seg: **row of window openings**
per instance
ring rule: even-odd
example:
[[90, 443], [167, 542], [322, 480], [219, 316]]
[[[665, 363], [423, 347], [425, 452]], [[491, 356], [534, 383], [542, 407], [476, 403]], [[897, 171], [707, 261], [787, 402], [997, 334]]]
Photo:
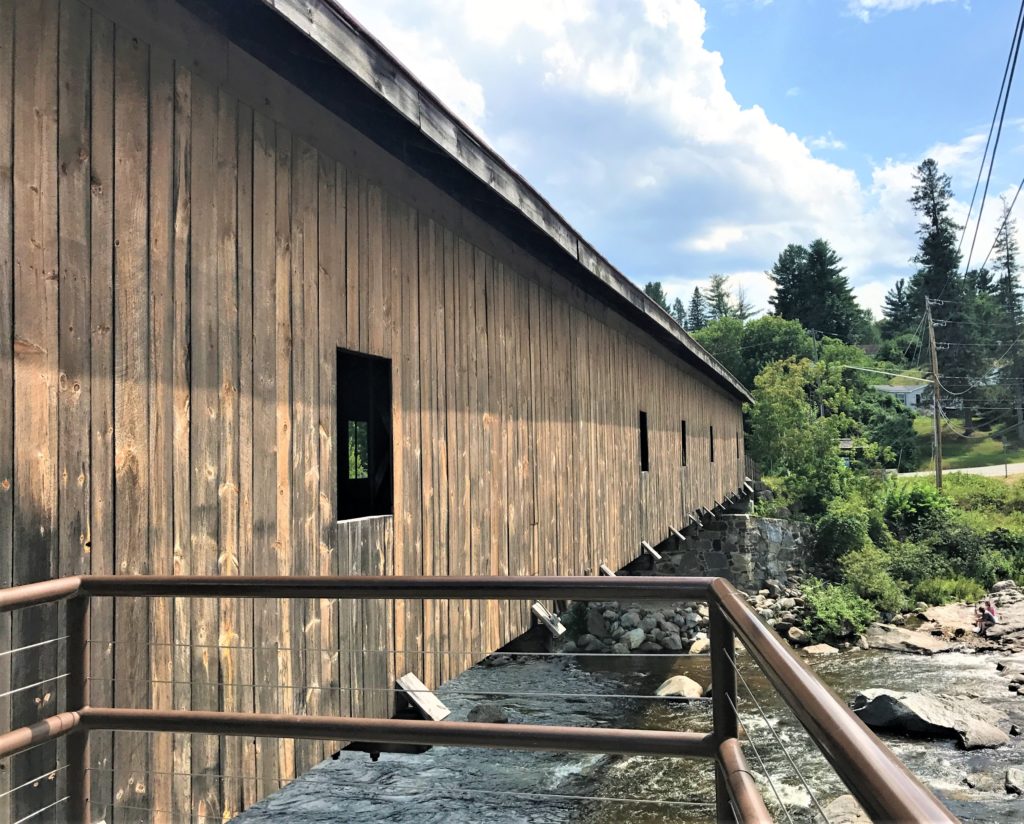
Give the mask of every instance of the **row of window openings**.
[[[641, 471], [650, 471], [648, 428], [648, 420], [646, 411], [639, 410], [639, 439]], [[687, 430], [686, 420], [681, 420], [680, 424], [681, 444], [681, 466], [687, 466], [688, 451]], [[712, 424], [709, 428], [709, 459], [711, 463], [715, 463], [715, 438], [714, 427]], [[740, 437], [737, 433], [736, 444], [736, 457], [740, 458]]]
[[[393, 509], [392, 401], [391, 360], [339, 348], [337, 362], [339, 435], [342, 442], [339, 452], [339, 486], [338, 515], [340, 520], [379, 515], [391, 514]], [[641, 471], [649, 471], [650, 464], [647, 413], [639, 411], [639, 437]], [[686, 467], [688, 446], [686, 420], [681, 420], [681, 465]], [[715, 443], [714, 426], [709, 426], [709, 460], [715, 462]], [[737, 435], [737, 459], [741, 453]]]

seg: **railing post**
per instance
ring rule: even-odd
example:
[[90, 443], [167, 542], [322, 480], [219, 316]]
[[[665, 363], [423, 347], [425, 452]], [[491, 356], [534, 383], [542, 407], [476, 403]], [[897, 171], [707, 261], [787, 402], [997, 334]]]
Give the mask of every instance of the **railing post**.
[[[89, 705], [89, 659], [90, 613], [88, 596], [80, 595], [67, 602], [68, 646], [67, 711], [77, 711]], [[91, 818], [89, 764], [89, 734], [87, 729], [80, 728], [68, 735], [67, 749], [68, 773], [69, 821], [77, 823], [89, 824]]]
[[[716, 599], [712, 597], [709, 601], [711, 670], [712, 674], [712, 702], [714, 733], [718, 744], [728, 739], [738, 737], [738, 720], [736, 711], [737, 689], [735, 666], [734, 633]], [[735, 820], [731, 806], [727, 783], [721, 767], [716, 758], [715, 775], [716, 799], [716, 820], [720, 822], [731, 822]]]

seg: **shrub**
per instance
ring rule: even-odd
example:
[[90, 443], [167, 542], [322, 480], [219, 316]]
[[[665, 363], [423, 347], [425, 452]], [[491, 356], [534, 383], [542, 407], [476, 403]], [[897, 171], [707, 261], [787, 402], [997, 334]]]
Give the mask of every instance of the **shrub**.
[[929, 604], [943, 604], [956, 601], [975, 602], [981, 600], [985, 594], [985, 588], [974, 580], [961, 576], [953, 577], [934, 577], [928, 578], [918, 583], [913, 592], [913, 596], [916, 600], [925, 602]]
[[884, 503], [885, 518], [898, 537], [904, 538], [913, 533], [927, 522], [934, 522], [949, 510], [949, 501], [931, 482], [921, 479], [914, 479], [902, 481], [895, 481], [887, 487]]
[[909, 542], [896, 542], [888, 551], [890, 575], [896, 580], [904, 582], [912, 587], [927, 579], [946, 576], [952, 574], [948, 562], [931, 547], [925, 544]]
[[812, 577], [805, 582], [803, 592], [806, 602], [813, 614], [808, 626], [810, 633], [815, 640], [825, 640], [838, 639], [854, 634], [861, 634], [870, 623], [877, 619], [878, 615], [872, 604], [860, 597], [847, 586], [825, 583]]
[[861, 548], [845, 554], [840, 560], [846, 583], [856, 594], [869, 601], [883, 611], [893, 613], [898, 612], [906, 606], [907, 600], [903, 585], [895, 580], [890, 573], [891, 562], [888, 554], [869, 543]]
[[829, 503], [825, 512], [818, 521], [816, 544], [818, 559], [824, 561], [830, 561], [862, 547], [869, 541], [869, 520], [868, 511], [859, 498], [850, 499], [836, 498]]
[[963, 510], [977, 510], [1004, 511], [1010, 508], [1012, 488], [999, 479], [961, 473], [952, 473], [945, 477], [944, 493]]

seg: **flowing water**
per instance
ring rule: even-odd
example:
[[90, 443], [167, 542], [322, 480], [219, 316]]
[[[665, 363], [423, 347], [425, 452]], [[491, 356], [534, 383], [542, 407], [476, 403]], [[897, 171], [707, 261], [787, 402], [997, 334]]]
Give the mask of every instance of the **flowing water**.
[[[338, 760], [328, 760], [235, 820], [243, 823], [383, 821], [407, 824], [461, 824], [465, 822], [535, 822], [539, 824], [712, 821], [713, 779], [709, 762], [683, 759], [448, 748], [435, 748], [422, 755], [382, 754], [376, 763], [363, 753], [343, 752]], [[437, 691], [456, 720], [464, 720], [470, 709], [481, 702], [499, 702], [514, 723], [708, 731], [711, 727], [709, 701], [688, 704], [649, 698], [663, 679], [672, 674], [686, 674], [705, 685], [710, 681], [708, 656], [590, 657], [523, 656], [501, 667], [476, 666]], [[845, 791], [813, 744], [749, 659], [740, 653], [738, 668], [767, 718], [767, 723], [741, 683], [739, 708], [747, 739], [757, 750], [764, 767], [750, 745], [745, 748], [753, 770], [773, 777], [761, 787], [777, 821], [821, 821], [816, 808]], [[972, 694], [1007, 711], [1014, 722], [1024, 725], [1024, 701], [1007, 691], [1006, 680], [996, 675], [994, 657], [957, 653], [925, 657], [867, 650], [814, 659], [813, 668], [844, 698], [868, 687]], [[963, 752], [953, 742], [887, 737], [890, 747], [965, 821], [1024, 822], [1024, 801], [1002, 792], [1002, 777], [1007, 766], [1024, 766], [1024, 742], [1019, 738], [1000, 750]], [[962, 779], [971, 772], [996, 776], [996, 792], [968, 790]]]

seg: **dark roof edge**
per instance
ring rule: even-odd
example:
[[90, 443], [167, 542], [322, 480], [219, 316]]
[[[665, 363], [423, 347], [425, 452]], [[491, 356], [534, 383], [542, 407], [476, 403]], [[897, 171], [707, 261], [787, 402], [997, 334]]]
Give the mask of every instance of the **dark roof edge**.
[[384, 101], [448, 157], [480, 181], [551, 240], [585, 272], [618, 299], [610, 303], [629, 320], [644, 329], [741, 400], [753, 401], [747, 389], [696, 341], [677, 325], [670, 315], [595, 250], [565, 219], [523, 178], [404, 67], [400, 61], [335, 0], [262, 0]]

